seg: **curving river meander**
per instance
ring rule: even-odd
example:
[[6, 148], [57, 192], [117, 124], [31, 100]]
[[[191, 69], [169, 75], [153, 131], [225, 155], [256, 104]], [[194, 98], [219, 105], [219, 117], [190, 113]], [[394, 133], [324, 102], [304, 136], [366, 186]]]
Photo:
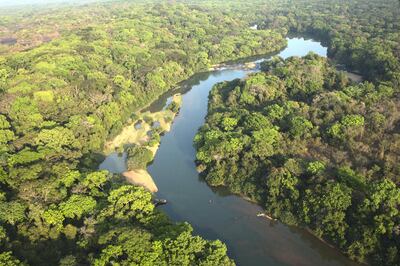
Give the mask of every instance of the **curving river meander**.
[[[170, 132], [166, 133], [161, 139], [161, 144], [153, 162], [148, 169], [159, 189], [156, 197], [168, 200], [168, 204], [161, 207], [174, 221], [187, 221], [192, 225], [196, 234], [208, 239], [219, 239], [227, 244], [229, 256], [239, 265], [314, 265], [318, 266], [329, 265], [356, 265], [339, 252], [325, 244], [309, 233], [302, 229], [287, 226], [279, 222], [274, 222], [261, 217], [257, 217], [257, 213], [263, 210], [260, 207], [220, 188], [211, 188], [198, 176], [195, 163], [195, 150], [193, 146], [193, 139], [199, 127], [203, 125], [207, 113], [208, 95], [212, 87], [217, 83], [244, 77], [258, 69], [246, 70], [236, 66], [210, 72], [197, 74], [181, 84], [179, 90], [171, 91], [162, 96], [150, 106], [147, 110], [156, 111], [162, 109], [169, 100], [169, 96], [179, 91], [183, 94], [183, 102], [181, 110], [175, 120]], [[292, 56], [303, 56], [312, 51], [322, 56], [327, 56], [327, 49], [317, 42], [300, 38], [290, 38], [288, 42], [288, 46], [277, 55], [286, 58]], [[119, 156], [113, 153], [99, 167], [115, 173], [123, 172], [126, 168], [125, 163], [126, 156]], [[261, 61], [254, 58], [250, 61], [257, 62]], [[270, 58], [266, 56], [262, 60]]]

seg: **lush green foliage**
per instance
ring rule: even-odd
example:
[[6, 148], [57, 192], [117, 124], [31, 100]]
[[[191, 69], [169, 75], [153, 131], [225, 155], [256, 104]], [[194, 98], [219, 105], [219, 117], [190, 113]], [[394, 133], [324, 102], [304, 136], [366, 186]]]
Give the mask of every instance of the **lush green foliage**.
[[[188, 224], [173, 224], [160, 212], [154, 208], [151, 194], [142, 188], [123, 184], [121, 179], [110, 176], [107, 172], [93, 172], [87, 175], [81, 175], [77, 172], [68, 173], [67, 182], [57, 182], [57, 188], [66, 190], [65, 186], [70, 187], [72, 192], [70, 196], [66, 193], [60, 196], [60, 204], [52, 204], [47, 208], [37, 204], [32, 204], [39, 199], [32, 198], [31, 202], [23, 203], [19, 201], [1, 202], [0, 209], [1, 219], [4, 225], [1, 229], [2, 248], [12, 248], [15, 256], [34, 265], [80, 265], [84, 264], [107, 265], [118, 262], [122, 265], [143, 264], [156, 265], [184, 265], [197, 264], [212, 265], [233, 264], [226, 256], [226, 247], [219, 241], [209, 242], [191, 234], [192, 230]], [[18, 260], [12, 257], [11, 252], [0, 254], [0, 262], [4, 265], [19, 265]], [[6, 230], [13, 239], [6, 239]]]
[[338, 246], [352, 258], [361, 261], [369, 260], [380, 265], [395, 265], [399, 263], [400, 196], [397, 146], [399, 115], [397, 109], [399, 88], [396, 83], [384, 82], [375, 84], [367, 82], [356, 84], [350, 82], [343, 73], [338, 72], [323, 58], [311, 53], [303, 58], [293, 57], [286, 60], [276, 58], [263, 64], [264, 72], [253, 74], [243, 81], [239, 80], [219, 84], [211, 90], [207, 121], [195, 138], [199, 168], [210, 185], [226, 185], [235, 193], [243, 194], [264, 205], [268, 213], [287, 223], [309, 227], [320, 237]]
[[151, 151], [145, 147], [135, 145], [126, 149], [127, 153], [127, 166], [128, 170], [143, 169], [145, 169], [148, 164], [153, 160], [153, 155], [152, 151]]

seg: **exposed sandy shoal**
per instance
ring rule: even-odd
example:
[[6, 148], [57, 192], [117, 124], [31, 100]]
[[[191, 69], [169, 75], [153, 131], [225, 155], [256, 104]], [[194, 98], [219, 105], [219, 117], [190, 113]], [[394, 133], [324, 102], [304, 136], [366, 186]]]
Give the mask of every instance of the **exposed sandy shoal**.
[[124, 172], [123, 175], [129, 183], [136, 185], [142, 186], [151, 192], [154, 193], [158, 191], [158, 189], [155, 183], [150, 175], [146, 170], [141, 169], [139, 170], [135, 170]]

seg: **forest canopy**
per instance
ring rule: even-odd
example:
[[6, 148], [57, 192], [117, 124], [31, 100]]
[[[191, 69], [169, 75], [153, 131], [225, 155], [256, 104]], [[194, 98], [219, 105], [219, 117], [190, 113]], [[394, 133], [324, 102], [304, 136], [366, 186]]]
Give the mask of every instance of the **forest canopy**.
[[[196, 138], [198, 163], [210, 185], [227, 185], [234, 192], [244, 194], [264, 205], [269, 213], [287, 223], [309, 227], [319, 236], [338, 246], [353, 259], [381, 265], [399, 265], [399, 236], [398, 119], [398, 92], [400, 81], [400, 27], [398, 1], [259, 0], [245, 1], [232, 0], [150, 1], [114, 1], [72, 6], [0, 10], [0, 265], [100, 265], [118, 264], [203, 265], [229, 265], [234, 263], [227, 256], [226, 246], [221, 241], [208, 241], [193, 235], [191, 226], [185, 223], [175, 224], [153, 206], [151, 194], [141, 188], [124, 183], [120, 176], [97, 170], [107, 140], [118, 134], [133, 114], [194, 73], [206, 71], [215, 64], [240, 58], [280, 51], [286, 44], [286, 37], [291, 34], [309, 35], [327, 45], [330, 61], [311, 54], [304, 58], [278, 59], [263, 64], [263, 72], [252, 75], [245, 80], [221, 84], [211, 92], [208, 120]], [[366, 83], [354, 84], [334, 68], [330, 60], [364, 76]], [[132, 166], [145, 167], [149, 161], [148, 151], [132, 151]]]

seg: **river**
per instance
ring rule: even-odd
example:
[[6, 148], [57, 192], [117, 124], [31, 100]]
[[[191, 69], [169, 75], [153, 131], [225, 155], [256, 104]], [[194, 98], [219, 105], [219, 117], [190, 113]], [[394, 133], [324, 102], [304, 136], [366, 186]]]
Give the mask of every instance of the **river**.
[[[219, 239], [227, 244], [229, 256], [239, 265], [356, 265], [339, 252], [325, 244], [303, 229], [287, 226], [279, 222], [275, 222], [256, 216], [262, 209], [258, 206], [230, 193], [222, 188], [211, 188], [200, 178], [196, 170], [195, 159], [195, 150], [193, 146], [193, 139], [199, 127], [203, 125], [207, 111], [208, 95], [210, 90], [216, 83], [244, 77], [257, 69], [248, 70], [240, 69], [236, 67], [209, 72], [197, 74], [181, 84], [178, 90], [168, 92], [150, 106], [147, 110], [156, 111], [162, 109], [168, 101], [170, 95], [179, 91], [183, 94], [183, 102], [181, 110], [175, 120], [171, 130], [161, 138], [161, 144], [153, 163], [147, 168], [158, 187], [159, 191], [156, 196], [168, 200], [168, 204], [161, 207], [174, 221], [187, 221], [193, 226], [194, 232], [207, 239]], [[316, 41], [299, 38], [289, 38], [287, 47], [278, 54], [284, 58], [291, 56], [302, 56], [311, 51], [325, 57], [328, 50]], [[100, 167], [117, 173], [125, 170], [125, 157], [112, 154], [104, 161]], [[260, 59], [251, 59], [259, 63]]]

